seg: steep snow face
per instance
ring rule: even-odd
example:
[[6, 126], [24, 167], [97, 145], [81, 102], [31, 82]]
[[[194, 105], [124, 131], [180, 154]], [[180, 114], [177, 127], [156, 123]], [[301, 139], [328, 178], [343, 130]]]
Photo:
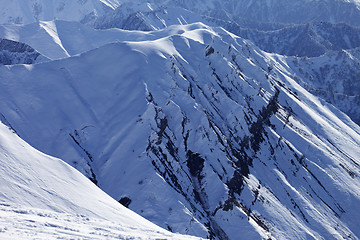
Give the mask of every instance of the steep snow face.
[[0, 38], [0, 65], [24, 64], [32, 64], [38, 62], [46, 61], [47, 59], [31, 47], [23, 43], [22, 43]]
[[41, 20], [47, 21], [56, 19], [74, 21], [82, 21], [87, 22], [92, 20], [98, 16], [102, 15], [111, 10], [116, 8], [119, 4], [118, 0], [45, 0], [30, 0], [26, 1], [18, 0], [1, 0], [0, 3], [1, 7], [0, 14], [0, 23], [7, 23], [26, 24], [35, 22]]
[[[358, 158], [360, 154], [360, 128], [340, 111], [311, 94], [298, 83], [302, 78], [292, 70], [286, 57], [265, 53], [249, 42], [222, 29], [213, 29], [200, 23], [182, 26], [174, 26], [160, 31], [144, 34], [142, 40], [112, 43], [71, 58], [28, 66], [0, 67], [0, 95], [4, 97], [0, 104], [3, 121], [24, 139], [40, 150], [63, 159], [78, 169], [114, 198], [148, 219], [171, 231], [221, 239], [238, 239], [281, 238], [285, 239], [304, 238], [324, 239], [348, 237], [356, 239], [360, 236], [358, 207], [360, 203], [360, 170]], [[128, 36], [134, 33], [134, 39], [139, 38], [139, 32], [122, 32]]]
[[191, 237], [176, 235], [170, 233], [149, 222], [121, 205], [97, 187], [85, 177], [60, 159], [53, 158], [38, 151], [31, 147], [6, 126], [0, 123], [0, 221], [0, 235], [2, 239], [26, 238], [47, 239], [55, 237], [84, 237], [88, 239], [107, 239], [111, 238], [122, 239], [134, 238], [139, 239], [191, 239]]

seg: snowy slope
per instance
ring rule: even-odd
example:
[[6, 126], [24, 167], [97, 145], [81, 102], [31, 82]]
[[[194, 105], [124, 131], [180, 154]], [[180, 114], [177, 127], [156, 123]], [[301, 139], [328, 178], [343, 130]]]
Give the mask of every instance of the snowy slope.
[[142, 218], [124, 207], [107, 195], [77, 171], [61, 160], [46, 155], [36, 150], [23, 141], [12, 131], [0, 122], [0, 235], [0, 239], [13, 239], [17, 238], [26, 239], [47, 239], [56, 237], [98, 239], [126, 239], [130, 238], [141, 239], [188, 239], [192, 237], [171, 234]]
[[135, 225], [127, 226], [118, 222], [112, 222], [97, 218], [89, 217], [80, 214], [68, 213], [63, 213], [32, 208], [15, 206], [4, 203], [0, 203], [0, 237], [5, 240], [10, 239], [42, 239], [46, 240], [51, 239], [91, 239], [95, 240], [104, 239], [134, 239], [138, 240], [143, 239], [182, 239], [186, 240], [191, 239], [200, 239], [190, 236], [182, 236], [153, 230], [153, 229], [140, 228]]
[[[220, 239], [298, 238], [323, 239], [349, 237], [357, 240], [360, 236], [358, 207], [360, 203], [359, 186], [360, 129], [345, 114], [311, 94], [294, 80], [296, 72], [287, 65], [287, 58], [263, 52], [248, 41], [237, 37], [220, 28], [213, 29], [201, 23], [182, 26], [175, 26], [156, 32], [144, 33], [123, 31], [124, 39], [133, 34], [135, 39], [108, 44], [77, 56], [30, 66], [0, 67], [0, 94], [3, 98], [0, 107], [3, 120], [24, 139], [40, 150], [63, 159], [78, 169], [114, 198], [126, 204], [131, 209], [159, 225], [172, 231]], [[139, 40], [139, 35], [146, 39]]]

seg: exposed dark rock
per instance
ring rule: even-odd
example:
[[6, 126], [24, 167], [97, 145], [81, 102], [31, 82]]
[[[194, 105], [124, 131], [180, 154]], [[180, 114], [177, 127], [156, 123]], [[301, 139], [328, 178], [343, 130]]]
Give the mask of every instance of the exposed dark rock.
[[270, 100], [267, 106], [263, 108], [258, 117], [258, 120], [250, 126], [249, 130], [251, 134], [250, 141], [252, 149], [256, 152], [259, 151], [260, 147], [260, 143], [264, 141], [265, 140], [263, 136], [264, 130], [264, 125], [270, 125], [270, 124], [269, 120], [271, 116], [277, 112], [278, 108], [277, 99], [280, 92], [276, 87], [275, 92], [275, 94]]
[[126, 197], [122, 197], [118, 202], [127, 208], [128, 208], [132, 201], [130, 198], [125, 196]]
[[239, 195], [240, 195], [242, 190], [244, 186], [243, 181], [243, 175], [237, 170], [236, 169], [231, 179], [227, 183], [227, 185], [229, 189], [229, 195], [233, 197], [235, 193]]
[[209, 50], [206, 51], [206, 56], [208, 56], [214, 53], [214, 49], [215, 48], [211, 47], [207, 49]]
[[91, 166], [91, 162], [94, 162], [93, 157], [80, 143], [77, 139], [78, 137], [79, 139], [79, 134], [77, 130], [74, 130], [74, 135], [70, 133], [69, 134], [69, 135], [77, 146], [85, 153], [89, 160], [90, 161], [86, 164], [89, 166], [90, 170], [90, 176], [87, 177], [90, 179], [96, 186], [98, 182], [98, 181], [94, 172]]
[[33, 49], [33, 48], [26, 44], [6, 39], [1, 39], [0, 37], [0, 64], [6, 65], [21, 64], [34, 64], [40, 55], [41, 54]]
[[187, 155], [187, 166], [189, 169], [189, 171], [192, 176], [198, 178], [200, 182], [201, 180], [201, 174], [200, 176], [202, 169], [203, 169], [205, 160], [197, 153], [193, 153], [192, 151], [188, 150]]

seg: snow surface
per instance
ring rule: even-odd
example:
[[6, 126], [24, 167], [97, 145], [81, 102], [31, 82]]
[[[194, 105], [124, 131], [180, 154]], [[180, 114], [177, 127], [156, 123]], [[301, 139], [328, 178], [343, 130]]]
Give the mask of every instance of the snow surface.
[[158, 227], [124, 207], [102, 191], [84, 176], [61, 160], [46, 155], [36, 150], [30, 146], [4, 125], [0, 124], [0, 239], [14, 239], [18, 238], [26, 239], [73, 238], [100, 239], [190, 239], [192, 237], [172, 234]]

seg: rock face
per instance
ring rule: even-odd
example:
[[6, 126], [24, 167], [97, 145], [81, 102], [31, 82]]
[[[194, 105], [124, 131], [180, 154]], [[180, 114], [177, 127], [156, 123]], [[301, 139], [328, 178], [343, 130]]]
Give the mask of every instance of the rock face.
[[42, 57], [39, 52], [38, 52], [31, 47], [26, 44], [10, 40], [0, 38], [0, 65], [26, 64], [32, 64], [38, 62], [47, 60], [45, 59], [47, 58]]
[[0, 111], [8, 123], [19, 135], [38, 149], [63, 159], [74, 166], [114, 198], [148, 219], [172, 231], [216, 239], [239, 239], [239, 235], [249, 239], [272, 238], [304, 238], [327, 239], [339, 236], [356, 238], [360, 235], [359, 216], [355, 210], [360, 203], [359, 183], [360, 128], [342, 113], [306, 90], [299, 83], [306, 80], [290, 67], [293, 59], [264, 52], [251, 43], [220, 28], [212, 28], [202, 24], [190, 24], [148, 33], [125, 32], [120, 33], [141, 40], [112, 43], [74, 57], [35, 65], [30, 69], [20, 65], [10, 68], [0, 67], [0, 76], [8, 76], [0, 82], [0, 93], [6, 99], [0, 102]]

